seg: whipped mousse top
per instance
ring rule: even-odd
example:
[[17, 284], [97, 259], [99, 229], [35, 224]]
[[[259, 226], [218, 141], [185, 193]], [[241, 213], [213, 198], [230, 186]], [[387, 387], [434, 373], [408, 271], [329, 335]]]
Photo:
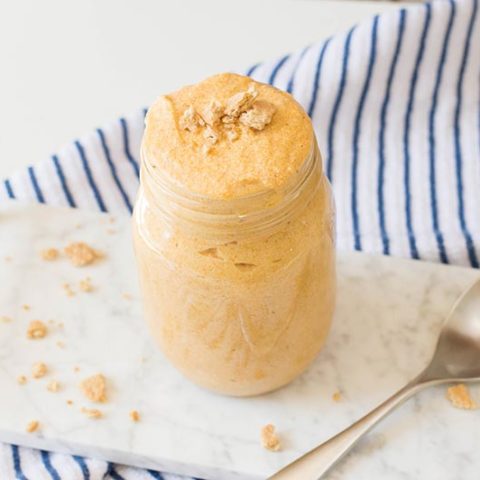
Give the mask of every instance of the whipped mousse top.
[[229, 73], [225, 73], [210, 77], [199, 83], [159, 97], [148, 111], [142, 150], [142, 154], [153, 174], [164, 176], [178, 188], [207, 198], [228, 200], [271, 190], [279, 191], [288, 186], [294, 179], [312, 150], [314, 135], [309, 117], [291, 95], [274, 87], [254, 81], [247, 77]]

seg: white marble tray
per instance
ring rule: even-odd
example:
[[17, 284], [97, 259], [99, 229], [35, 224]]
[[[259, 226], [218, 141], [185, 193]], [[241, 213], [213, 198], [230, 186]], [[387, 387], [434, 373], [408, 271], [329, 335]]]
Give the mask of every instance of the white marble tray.
[[[210, 479], [262, 479], [342, 428], [392, 393], [426, 364], [443, 318], [459, 294], [479, 276], [479, 271], [356, 254], [339, 255], [339, 298], [335, 324], [326, 347], [309, 371], [288, 387], [269, 395], [248, 399], [225, 398], [200, 390], [183, 379], [164, 359], [151, 342], [143, 325], [127, 217], [110, 222], [108, 216], [71, 210], [7, 205], [0, 210], [0, 314], [12, 317], [11, 323], [0, 323], [0, 441], [84, 455]], [[457, 478], [474, 479], [480, 469], [478, 411], [457, 411], [446, 401], [443, 387], [422, 393], [374, 430], [328, 478], [359, 480], [433, 478], [437, 480]], [[108, 253], [105, 260], [93, 266], [76, 270], [65, 259], [46, 264], [37, 253], [47, 246], [62, 246], [73, 240], [83, 240]], [[89, 420], [78, 410], [86, 404], [77, 388], [80, 378], [102, 371], [111, 383], [111, 400], [104, 406], [105, 419]], [[266, 452], [259, 444], [259, 429], [268, 421], [277, 425], [285, 448], [279, 453]], [[35, 342], [25, 338], [27, 322], [36, 319], [63, 321], [64, 328], [54, 328], [47, 338]], [[49, 377], [18, 386], [16, 376], [28, 372], [35, 361], [44, 361], [53, 369]], [[74, 283], [89, 275], [97, 291], [66, 297], [61, 284]], [[25, 434], [25, 426], [30, 419], [38, 419], [42, 425], [40, 433]], [[65, 386], [59, 394], [46, 391], [46, 383], [54, 377]], [[127, 413], [137, 408], [143, 417], [137, 425], [131, 422]], [[343, 401], [335, 403], [331, 395], [340, 388]], [[23, 303], [32, 306], [28, 312], [22, 309]], [[73, 407], [66, 404], [67, 398], [75, 401]], [[64, 349], [57, 346], [58, 339], [65, 343]]]

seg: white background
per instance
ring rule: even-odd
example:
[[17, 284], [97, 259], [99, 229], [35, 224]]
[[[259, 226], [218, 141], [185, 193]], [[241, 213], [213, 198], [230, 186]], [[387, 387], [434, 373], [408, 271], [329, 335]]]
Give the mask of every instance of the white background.
[[65, 143], [99, 125], [150, 103], [157, 95], [216, 72], [237, 69], [302, 47], [348, 27], [375, 13], [398, 7], [398, 3], [313, 0], [18, 0], [11, 1], [0, 0], [0, 178], [17, 168], [48, 156]]

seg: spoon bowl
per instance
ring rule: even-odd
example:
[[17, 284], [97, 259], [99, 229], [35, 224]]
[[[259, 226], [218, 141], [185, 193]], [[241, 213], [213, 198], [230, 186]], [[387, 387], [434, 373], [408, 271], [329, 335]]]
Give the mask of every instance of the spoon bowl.
[[423, 380], [460, 381], [480, 381], [480, 281], [478, 281], [458, 299], [442, 327], [434, 354], [430, 364], [425, 371]]

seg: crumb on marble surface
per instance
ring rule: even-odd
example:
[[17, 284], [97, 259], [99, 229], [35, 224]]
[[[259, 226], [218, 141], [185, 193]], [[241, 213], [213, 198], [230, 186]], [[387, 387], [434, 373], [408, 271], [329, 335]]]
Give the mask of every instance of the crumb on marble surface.
[[73, 369], [74, 372], [77, 373], [80, 371], [80, 367], [79, 366], [75, 366]]
[[12, 257], [8, 255], [4, 257], [4, 261], [6, 262], [10, 262], [12, 259]]
[[93, 263], [98, 259], [102, 257], [102, 254], [84, 242], [73, 242], [66, 246], [64, 252], [70, 260], [73, 265], [77, 267], [83, 267], [89, 265]]
[[36, 362], [32, 367], [32, 377], [36, 379], [42, 378], [43, 377], [47, 374], [48, 370], [47, 365], [43, 362]]
[[27, 424], [26, 430], [28, 433], [32, 433], [38, 430], [40, 425], [40, 423], [36, 420], [32, 421]]
[[93, 291], [94, 290], [93, 286], [91, 282], [91, 278], [90, 277], [86, 277], [85, 279], [80, 280], [79, 285], [79, 289], [84, 292], [88, 293]]
[[12, 321], [12, 318], [8, 316], [2, 315], [0, 315], [0, 323], [8, 323]]
[[29, 306], [31, 305], [26, 304], [22, 305], [22, 309], [25, 311], [30, 311], [31, 307]]
[[276, 428], [273, 424], [268, 424], [261, 428], [261, 438], [262, 446], [266, 449], [272, 451], [279, 451], [281, 447], [280, 440], [275, 432]]
[[62, 349], [65, 348], [65, 344], [62, 340], [58, 340], [56, 343], [57, 347], [62, 348]]
[[59, 256], [59, 252], [58, 249], [54, 248], [48, 248], [43, 250], [42, 249], [41, 255], [42, 259], [46, 261], [52, 261], [56, 260]]
[[51, 380], [47, 385], [47, 390], [53, 393], [57, 393], [60, 389], [60, 382], [56, 380]]
[[47, 334], [48, 329], [44, 322], [43, 322], [39, 320], [34, 320], [29, 323], [29, 325], [27, 329], [27, 338], [32, 339], [39, 339], [44, 338]]
[[86, 398], [93, 402], [97, 402], [102, 403], [106, 402], [107, 398], [106, 391], [106, 381], [105, 377], [101, 374], [96, 374], [85, 379], [81, 382], [80, 386], [82, 391]]
[[92, 409], [84, 407], [82, 407], [81, 410], [81, 412], [85, 414], [88, 418], [97, 419], [99, 419], [103, 417], [103, 413], [100, 410], [96, 409]]
[[133, 298], [134, 297], [130, 294], [131, 293], [126, 292], [122, 293], [122, 298], [124, 298], [126, 300], [132, 300]]
[[65, 292], [68, 297], [72, 297], [75, 296], [75, 292], [69, 283], [64, 283], [63, 286], [63, 288]]
[[67, 405], [71, 406], [74, 403], [73, 400], [69, 399], [66, 400]]
[[450, 386], [447, 390], [447, 397], [453, 406], [457, 408], [471, 410], [477, 408], [477, 405], [470, 395], [468, 387], [464, 384], [456, 384], [458, 385]]
[[19, 375], [17, 378], [17, 383], [20, 385], [25, 385], [27, 382], [27, 377], [24, 375]]
[[138, 411], [136, 410], [132, 410], [129, 414], [130, 417], [133, 422], [138, 422], [140, 420], [140, 416]]
[[342, 400], [342, 396], [340, 391], [335, 391], [332, 396], [332, 400], [335, 402], [340, 402]]

